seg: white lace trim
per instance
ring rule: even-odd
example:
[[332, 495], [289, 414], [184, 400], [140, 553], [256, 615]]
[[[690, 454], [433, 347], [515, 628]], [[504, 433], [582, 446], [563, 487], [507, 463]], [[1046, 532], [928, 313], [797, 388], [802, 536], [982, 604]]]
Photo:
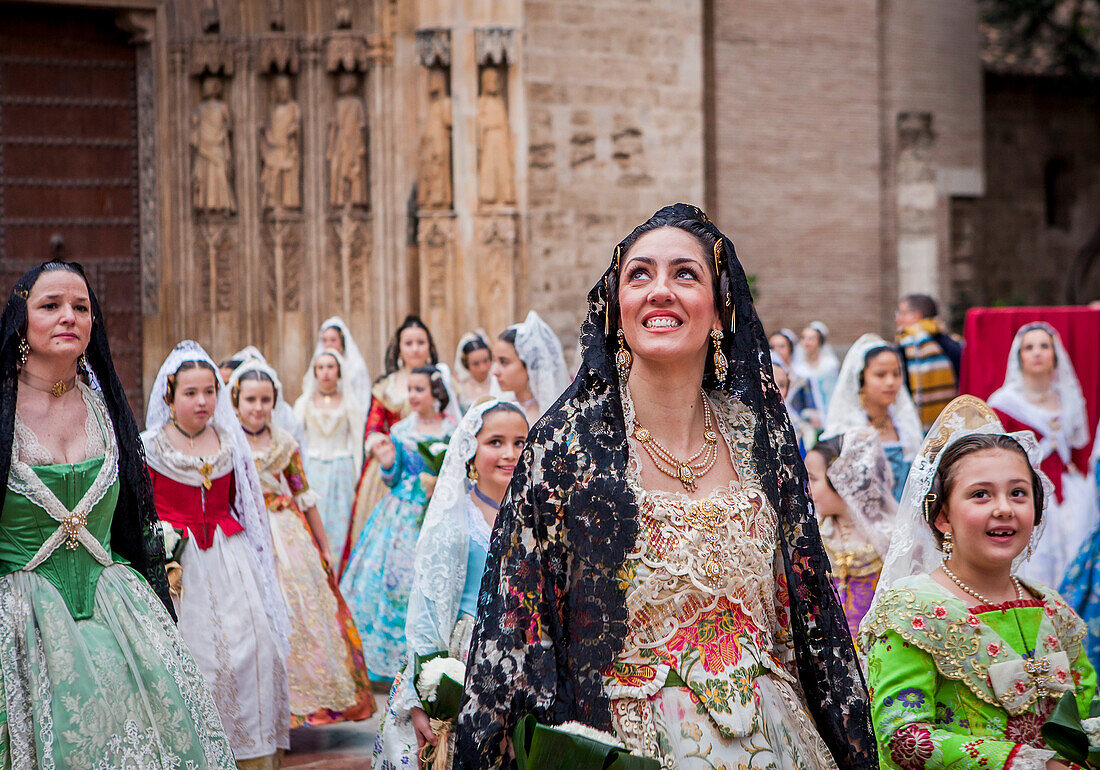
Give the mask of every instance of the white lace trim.
[[[71, 512], [41, 480], [29, 464], [20, 459], [19, 438], [13, 443], [11, 467], [7, 484], [9, 490], [28, 499], [47, 513], [59, 526], [23, 569], [29, 571], [36, 569], [63, 544], [71, 551], [81, 544], [97, 561], [106, 566], [113, 563], [111, 556], [97, 539], [86, 528], [87, 517], [93, 508], [101, 501], [118, 477], [118, 450], [112, 434], [104, 429], [101, 434], [107, 441], [103, 463], [95, 479], [75, 508]], [[99, 424], [107, 424], [106, 410], [84, 385], [78, 384], [90, 414], [94, 409], [99, 417]]]
[[1056, 751], [1040, 749], [1025, 744], [1020, 746], [1012, 758], [1012, 761], [1005, 766], [1004, 770], [1045, 770], [1047, 761], [1056, 756]]
[[151, 442], [153, 451], [147, 451], [147, 463], [157, 471], [180, 483], [192, 486], [202, 486], [204, 478], [199, 469], [204, 463], [209, 463], [211, 467], [209, 478], [213, 479], [220, 478], [233, 470], [233, 457], [231, 444], [216, 425], [208, 423], [209, 429], [213, 430], [219, 438], [220, 446], [218, 453], [214, 457], [206, 458], [185, 454], [174, 447], [167, 435], [168, 425], [163, 426], [153, 437]]
[[468, 523], [470, 538], [480, 545], [483, 549], [488, 550], [491, 533], [491, 528], [480, 509], [471, 498], [467, 495], [468, 505]]
[[[40, 442], [36, 433], [25, 423], [17, 412], [14, 425], [15, 439], [19, 447], [18, 454], [21, 460], [30, 465], [43, 465], [60, 464]], [[84, 460], [104, 455], [106, 446], [101, 428], [96, 418], [96, 412], [86, 404], [89, 398], [99, 398], [94, 393], [78, 382], [78, 388], [84, 398], [86, 409], [85, 426], [85, 445]]]

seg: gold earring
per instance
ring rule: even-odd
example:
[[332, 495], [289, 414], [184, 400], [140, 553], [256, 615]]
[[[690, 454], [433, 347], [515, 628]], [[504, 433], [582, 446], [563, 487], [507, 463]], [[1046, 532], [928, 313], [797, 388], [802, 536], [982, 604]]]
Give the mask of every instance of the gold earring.
[[86, 372], [90, 371], [86, 355], [82, 353], [78, 360], [78, 368]]
[[1029, 540], [1027, 550], [1027, 559], [1029, 560], [1032, 558], [1034, 551], [1034, 528]]
[[719, 383], [724, 383], [728, 372], [728, 362], [721, 348], [721, 342], [724, 335], [721, 329], [714, 329], [709, 332], [715, 347], [713, 356], [714, 370]]
[[30, 347], [25, 337], [20, 337], [18, 348], [19, 358], [17, 367], [20, 371], [25, 366], [30, 352]]
[[173, 422], [177, 421], [176, 420], [176, 415], [173, 403], [171, 406], [170, 404], [170, 420]]
[[615, 363], [620, 379], [625, 381], [628, 377], [632, 366], [632, 355], [626, 345], [625, 336], [621, 328], [618, 332], [619, 346], [615, 356]]
[[945, 532], [943, 536], [942, 550], [944, 555], [944, 560], [949, 559], [953, 551], [953, 540], [951, 532]]
[[467, 476], [470, 481], [476, 482], [479, 480], [479, 476], [476, 466], [473, 466], [472, 462], [468, 464], [467, 471]]

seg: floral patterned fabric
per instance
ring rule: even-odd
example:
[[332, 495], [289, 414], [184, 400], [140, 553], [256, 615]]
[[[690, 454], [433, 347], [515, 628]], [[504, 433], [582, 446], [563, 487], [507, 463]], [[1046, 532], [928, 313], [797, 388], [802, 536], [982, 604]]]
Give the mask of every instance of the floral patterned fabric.
[[400, 671], [402, 657], [406, 651], [405, 621], [413, 578], [416, 544], [423, 518], [427, 499], [418, 476], [428, 470], [417, 448], [417, 442], [440, 436], [421, 433], [416, 414], [394, 425], [390, 437], [397, 453], [393, 466], [382, 474], [382, 480], [392, 490], [375, 508], [359, 536], [340, 582], [340, 589], [348, 603], [363, 643], [364, 657], [372, 677], [391, 680]]
[[[607, 672], [604, 686], [611, 698], [615, 731], [633, 753], [661, 758], [667, 768], [683, 767], [692, 758], [732, 765], [774, 764], [778, 755], [799, 757], [788, 766], [813, 769], [836, 767], [797, 693], [785, 582], [777, 555], [777, 520], [760, 489], [750, 461], [753, 416], [737, 402], [722, 401], [715, 405], [716, 423], [727, 444], [741, 479], [699, 501], [680, 494], [648, 492], [642, 488], [637, 446], [632, 443], [628, 482], [638, 501], [641, 518], [640, 537], [619, 575], [625, 586], [629, 628], [622, 652]], [[696, 714], [692, 734], [683, 731], [679, 714], [687, 703]], [[664, 687], [671, 676], [682, 687]], [[629, 418], [634, 406], [623, 396]]]
[[1075, 691], [1081, 716], [1086, 716], [1096, 685], [1096, 674], [1082, 650], [1083, 623], [1054, 591], [1038, 585], [1028, 586], [1040, 599], [1009, 602], [1003, 605], [968, 607], [929, 576], [922, 574], [902, 581], [885, 596], [864, 626], [861, 637], [869, 648], [869, 679], [876, 730], [883, 766], [912, 770], [947, 767], [978, 768], [1037, 767], [1053, 754], [1045, 745], [1038, 731], [1065, 691]]
[[272, 426], [272, 444], [265, 450], [254, 454], [271, 523], [280, 583], [286, 601], [291, 624], [290, 649], [287, 666], [292, 727], [368, 717], [375, 710], [358, 632], [335, 581], [329, 574], [308, 528], [302, 509], [313, 507], [316, 498], [306, 480], [296, 442], [288, 433]]

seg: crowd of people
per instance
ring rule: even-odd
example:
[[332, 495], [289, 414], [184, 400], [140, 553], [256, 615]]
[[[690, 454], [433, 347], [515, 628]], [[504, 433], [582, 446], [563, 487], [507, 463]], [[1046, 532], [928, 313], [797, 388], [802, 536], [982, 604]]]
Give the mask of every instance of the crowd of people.
[[[351, 328], [335, 316], [322, 323], [297, 402], [287, 404], [279, 374], [253, 346], [216, 363], [195, 341], [180, 341], [156, 374], [141, 434], [113, 366], [101, 309], [80, 265], [54, 261], [27, 272], [13, 289], [0, 320], [0, 465], [7, 477], [0, 524], [0, 767], [276, 768], [294, 727], [367, 718], [376, 711], [374, 692], [386, 693], [372, 767], [383, 770], [431, 765], [475, 770], [515, 766], [514, 730], [529, 713], [545, 726], [577, 722], [664, 768], [1006, 768], [1068, 769], [1072, 762], [1046, 745], [1040, 729], [1067, 692], [1080, 718], [1089, 718], [1100, 657], [1100, 545], [1097, 476], [1085, 399], [1060, 334], [1047, 323], [1029, 323], [1016, 332], [1000, 386], [986, 401], [959, 393], [961, 344], [944, 330], [931, 297], [910, 295], [899, 302], [895, 340], [864, 333], [839, 359], [823, 322], [766, 335], [732, 242], [696, 207], [680, 203], [657, 211], [613, 247], [607, 268], [589, 293], [577, 372], [568, 371], [559, 339], [536, 313], [496, 334], [467, 333], [448, 367], [423, 321], [409, 315], [392, 334], [382, 376], [372, 380]], [[439, 654], [465, 662], [464, 697], [454, 724], [442, 725], [416, 684], [422, 658]]]

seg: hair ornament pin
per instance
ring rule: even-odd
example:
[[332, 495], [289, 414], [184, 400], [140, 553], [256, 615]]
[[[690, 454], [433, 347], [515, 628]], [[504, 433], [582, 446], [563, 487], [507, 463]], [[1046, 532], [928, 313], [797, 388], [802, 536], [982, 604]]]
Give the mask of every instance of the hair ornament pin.
[[934, 505], [938, 498], [937, 494], [933, 492], [929, 492], [925, 496], [922, 503], [923, 512], [926, 520], [929, 518], [933, 504]]
[[615, 249], [613, 267], [614, 271], [617, 273], [619, 269], [621, 261], [621, 245], [617, 245]]
[[15, 290], [15, 294], [19, 296], [26, 301], [29, 299], [29, 290], [25, 289], [20, 290]]
[[716, 281], [720, 274], [720, 260], [722, 253], [722, 240], [720, 238], [715, 241], [713, 252], [716, 275]]

